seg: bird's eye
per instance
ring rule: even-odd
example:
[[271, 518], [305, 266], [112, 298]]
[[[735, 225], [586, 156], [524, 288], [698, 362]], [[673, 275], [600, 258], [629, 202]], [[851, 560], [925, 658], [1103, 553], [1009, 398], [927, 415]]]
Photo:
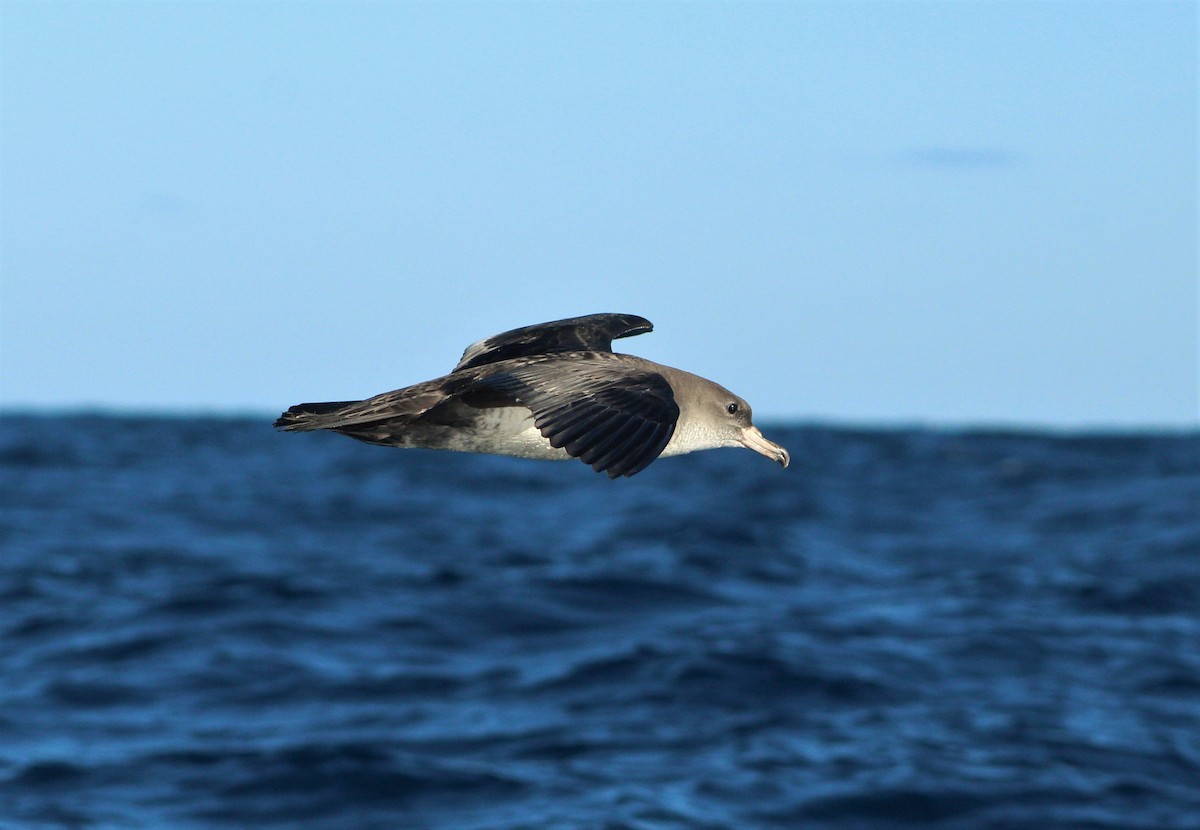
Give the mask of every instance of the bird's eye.
[[737, 413], [739, 409], [739, 405], [735, 402], [731, 402], [727, 404], [726, 409], [727, 412], [732, 415]]

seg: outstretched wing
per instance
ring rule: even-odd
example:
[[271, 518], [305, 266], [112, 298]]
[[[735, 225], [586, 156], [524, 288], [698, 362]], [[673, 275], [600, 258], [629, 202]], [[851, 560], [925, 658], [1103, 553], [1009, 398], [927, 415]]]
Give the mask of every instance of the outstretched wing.
[[594, 352], [567, 360], [542, 360], [504, 369], [481, 380], [477, 385], [500, 392], [533, 411], [535, 426], [551, 444], [613, 478], [633, 475], [648, 466], [665, 448], [673, 434], [680, 411], [669, 382], [659, 373], [639, 367], [631, 371], [628, 357], [605, 352]]
[[653, 326], [649, 321], [637, 315], [604, 313], [583, 316], [518, 328], [477, 342], [467, 348], [454, 371], [475, 367], [516, 357], [579, 351], [611, 352], [612, 340], [652, 331]]

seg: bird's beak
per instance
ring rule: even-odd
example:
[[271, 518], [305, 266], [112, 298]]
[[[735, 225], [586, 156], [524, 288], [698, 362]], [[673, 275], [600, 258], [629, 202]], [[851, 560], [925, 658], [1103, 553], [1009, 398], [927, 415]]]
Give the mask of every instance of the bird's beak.
[[785, 468], [790, 464], [790, 456], [787, 450], [765, 438], [757, 428], [751, 425], [746, 427], [742, 431], [740, 441], [743, 446], [780, 463]]

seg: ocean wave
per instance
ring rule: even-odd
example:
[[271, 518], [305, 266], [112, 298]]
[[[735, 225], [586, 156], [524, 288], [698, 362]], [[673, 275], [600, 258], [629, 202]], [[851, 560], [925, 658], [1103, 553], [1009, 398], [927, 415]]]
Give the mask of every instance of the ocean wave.
[[298, 441], [250, 420], [0, 417], [0, 815], [5, 828], [134, 826], [502, 829], [563, 828], [890, 827], [1191, 828], [1200, 812], [1200, 623], [1200, 437], [798, 428], [771, 431], [793, 452], [788, 471], [737, 451], [664, 459], [629, 481], [609, 481], [579, 465], [371, 448], [326, 435]]

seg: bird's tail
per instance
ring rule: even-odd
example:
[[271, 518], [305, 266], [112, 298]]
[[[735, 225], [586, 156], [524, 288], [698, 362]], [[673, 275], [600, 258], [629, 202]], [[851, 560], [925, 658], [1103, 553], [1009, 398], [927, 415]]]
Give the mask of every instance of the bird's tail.
[[291, 407], [274, 422], [274, 427], [286, 431], [309, 431], [330, 428], [338, 423], [337, 413], [349, 406], [359, 403], [359, 401], [342, 401], [337, 402], [303, 403]]

